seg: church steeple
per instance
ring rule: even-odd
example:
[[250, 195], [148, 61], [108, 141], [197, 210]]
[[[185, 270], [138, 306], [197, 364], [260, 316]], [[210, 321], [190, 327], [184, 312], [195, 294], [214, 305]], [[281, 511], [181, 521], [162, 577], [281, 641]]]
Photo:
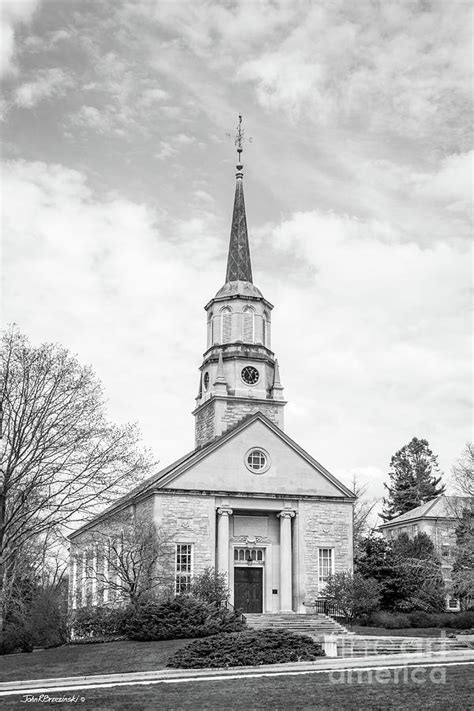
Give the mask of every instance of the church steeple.
[[196, 418], [196, 446], [203, 446], [253, 412], [262, 412], [283, 430], [283, 409], [285, 404], [278, 365], [271, 347], [271, 312], [273, 307], [253, 283], [243, 188], [243, 168], [241, 157], [244, 134], [240, 115], [235, 142], [238, 155], [235, 195], [225, 283], [205, 307], [207, 314], [207, 349], [203, 356], [200, 383], [194, 414]]

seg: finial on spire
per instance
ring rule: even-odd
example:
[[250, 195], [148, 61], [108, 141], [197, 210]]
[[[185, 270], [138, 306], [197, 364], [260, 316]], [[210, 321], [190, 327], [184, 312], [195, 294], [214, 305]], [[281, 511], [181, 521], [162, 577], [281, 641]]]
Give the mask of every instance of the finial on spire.
[[[242, 122], [243, 118], [241, 114], [239, 114], [239, 119], [238, 124], [236, 128], [236, 132], [234, 141], [238, 155], [238, 165], [236, 166], [238, 171], [241, 171], [243, 167], [241, 159], [241, 155], [243, 151], [243, 144], [247, 139], [250, 144], [253, 141], [252, 137], [246, 138], [245, 135], [245, 130], [242, 126]], [[226, 135], [230, 137], [230, 133]]]
[[239, 122], [237, 127], [237, 131], [235, 139], [235, 143], [237, 150], [238, 156], [238, 160], [239, 166], [241, 163], [241, 154], [243, 150], [242, 145], [244, 140], [245, 132], [242, 126], [242, 116], [243, 115], [239, 114]]

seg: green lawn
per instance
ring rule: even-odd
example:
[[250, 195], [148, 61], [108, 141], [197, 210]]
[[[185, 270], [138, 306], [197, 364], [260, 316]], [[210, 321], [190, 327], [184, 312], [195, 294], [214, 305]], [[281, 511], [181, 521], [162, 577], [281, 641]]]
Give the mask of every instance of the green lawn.
[[158, 670], [165, 667], [168, 657], [191, 640], [182, 639], [151, 642], [120, 641], [99, 644], [79, 645], [70, 645], [31, 653], [0, 656], [0, 681], [63, 677], [126, 672]]
[[394, 629], [388, 629], [377, 627], [372, 627], [358, 626], [348, 627], [358, 635], [385, 636], [419, 637], [441, 637], [441, 633], [454, 633], [458, 633], [461, 631], [452, 629], [444, 630], [435, 627], [431, 628], [416, 628]]
[[[393, 674], [388, 683], [377, 682], [374, 677], [368, 683], [367, 670], [360, 681], [354, 672], [351, 683], [332, 683], [329, 673], [282, 677], [166, 684], [162, 683], [150, 686], [132, 686], [103, 689], [87, 689], [82, 692], [76, 692], [79, 698], [84, 696], [85, 701], [74, 704], [54, 704], [63, 708], [79, 708], [97, 711], [135, 709], [159, 709], [159, 711], [183, 709], [287, 709], [348, 710], [363, 709], [367, 711], [384, 709], [444, 711], [448, 709], [471, 709], [474, 690], [472, 666], [451, 666], [444, 668], [446, 673], [445, 683], [433, 683], [431, 676], [433, 668], [420, 666], [420, 684], [409, 678], [405, 684], [402, 670], [396, 684]], [[2, 710], [13, 710], [25, 707], [20, 698], [14, 699], [3, 697], [1, 701]], [[436, 680], [442, 680], [443, 667], [436, 667]]]

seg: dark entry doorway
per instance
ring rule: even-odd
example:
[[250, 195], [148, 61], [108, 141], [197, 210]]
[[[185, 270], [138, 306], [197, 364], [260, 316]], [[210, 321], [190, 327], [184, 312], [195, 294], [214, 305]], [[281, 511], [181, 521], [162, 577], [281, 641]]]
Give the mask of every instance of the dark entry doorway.
[[234, 567], [234, 607], [245, 613], [261, 613], [263, 610], [263, 569], [255, 567]]

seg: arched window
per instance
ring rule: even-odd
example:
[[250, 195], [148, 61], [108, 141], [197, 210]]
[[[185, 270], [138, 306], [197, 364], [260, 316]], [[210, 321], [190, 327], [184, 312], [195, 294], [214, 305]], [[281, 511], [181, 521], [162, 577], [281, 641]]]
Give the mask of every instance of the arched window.
[[263, 339], [263, 343], [267, 348], [271, 348], [270, 327], [269, 315], [267, 311], [264, 311], [263, 315], [262, 328]]
[[221, 343], [229, 343], [231, 340], [232, 314], [232, 311], [230, 307], [225, 307], [220, 311], [221, 319]]
[[209, 348], [213, 343], [213, 314], [211, 310], [208, 314], [207, 325], [207, 344]]
[[245, 563], [250, 564], [254, 562], [257, 563], [264, 564], [264, 549], [236, 548], [234, 550], [234, 561], [240, 563]]
[[243, 310], [243, 330], [242, 337], [244, 342], [250, 343], [254, 343], [255, 339], [255, 312], [252, 307], [246, 306]]

